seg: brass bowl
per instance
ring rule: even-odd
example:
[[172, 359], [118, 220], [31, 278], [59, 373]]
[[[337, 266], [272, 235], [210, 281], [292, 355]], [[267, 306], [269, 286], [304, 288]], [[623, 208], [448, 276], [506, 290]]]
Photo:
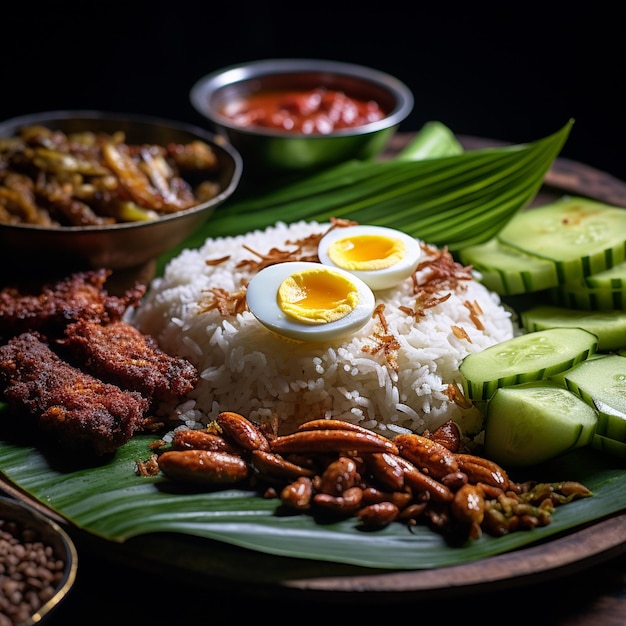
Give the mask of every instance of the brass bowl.
[[86, 131], [111, 133], [124, 131], [127, 143], [144, 143], [166, 145], [170, 142], [183, 143], [200, 140], [209, 144], [217, 154], [219, 165], [219, 192], [214, 198], [191, 208], [166, 215], [150, 221], [136, 221], [100, 226], [74, 226], [46, 227], [37, 225], [0, 223], [0, 262], [16, 271], [23, 267], [35, 271], [53, 267], [68, 270], [107, 268], [113, 270], [125, 270], [141, 267], [177, 246], [209, 219], [215, 208], [231, 196], [238, 187], [242, 170], [242, 159], [238, 152], [221, 138], [197, 127], [151, 117], [117, 114], [98, 111], [54, 111], [16, 117], [0, 123], [0, 138], [15, 136], [20, 127], [38, 125], [68, 133]]
[[[247, 172], [260, 173], [269, 172], [294, 173], [321, 168], [350, 159], [369, 159], [378, 155], [412, 109], [414, 100], [409, 88], [393, 76], [369, 67], [329, 60], [303, 59], [267, 59], [228, 67], [201, 77], [190, 90], [190, 100], [195, 109], [211, 123], [214, 131], [223, 135], [236, 147], [243, 157]], [[356, 127], [337, 130], [327, 134], [306, 134], [289, 131], [238, 125], [223, 114], [222, 109], [229, 102], [244, 98], [249, 94], [265, 90], [288, 89], [312, 89], [322, 87], [343, 92], [348, 96], [377, 102], [387, 113], [383, 119]]]
[[32, 542], [40, 542], [53, 549], [54, 559], [63, 561], [63, 567], [60, 578], [55, 584], [53, 595], [42, 601], [41, 605], [30, 613], [27, 619], [19, 622], [21, 626], [31, 626], [35, 624], [44, 624], [53, 613], [54, 609], [61, 603], [71, 590], [76, 580], [78, 564], [78, 558], [76, 548], [71, 538], [56, 522], [46, 517], [27, 504], [8, 497], [0, 496], [0, 522], [15, 522], [18, 526], [20, 532], [27, 529], [33, 533]]

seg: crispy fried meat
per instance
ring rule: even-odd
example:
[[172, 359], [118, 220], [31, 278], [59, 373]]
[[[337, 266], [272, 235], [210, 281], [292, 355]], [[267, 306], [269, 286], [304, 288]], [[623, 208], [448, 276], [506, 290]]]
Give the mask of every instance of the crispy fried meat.
[[39, 331], [49, 336], [60, 335], [68, 323], [80, 320], [87, 320], [105, 323], [119, 320], [129, 308], [138, 304], [146, 289], [145, 285], [138, 285], [128, 291], [122, 296], [112, 296], [104, 289], [104, 285], [111, 271], [103, 269], [78, 272], [67, 278], [54, 283], [44, 285], [37, 293], [25, 293], [16, 288], [8, 287], [0, 290], [0, 338], [9, 338], [28, 331]]
[[69, 449], [88, 450], [100, 455], [113, 452], [143, 428], [150, 402], [137, 392], [123, 390], [114, 385], [103, 382], [63, 361], [38, 333], [23, 333], [0, 347], [0, 380], [4, 389], [4, 399], [15, 414], [20, 415], [26, 412], [33, 417], [41, 430], [48, 432], [62, 445]]
[[67, 347], [73, 358], [80, 362], [92, 374], [104, 380], [118, 385], [123, 388], [136, 390], [152, 400], [163, 401], [179, 398], [192, 390], [197, 380], [197, 369], [185, 359], [169, 355], [160, 349], [155, 340], [124, 321], [118, 321], [103, 325], [95, 322], [82, 320], [66, 326], [66, 337], [58, 340], [60, 344]]

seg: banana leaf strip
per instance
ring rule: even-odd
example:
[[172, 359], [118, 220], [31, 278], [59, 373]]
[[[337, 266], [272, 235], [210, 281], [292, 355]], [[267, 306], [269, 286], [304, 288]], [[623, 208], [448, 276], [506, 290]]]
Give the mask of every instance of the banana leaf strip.
[[[543, 468], [533, 468], [532, 477], [544, 481], [578, 480], [592, 490], [594, 495], [556, 507], [549, 525], [529, 531], [514, 532], [497, 539], [486, 535], [462, 545], [448, 545], [441, 535], [425, 526], [408, 527], [400, 523], [394, 523], [381, 530], [367, 532], [360, 530], [355, 517], [331, 523], [320, 523], [307, 514], [280, 515], [277, 499], [268, 499], [249, 489], [192, 489], [173, 483], [162, 477], [141, 477], [134, 472], [136, 460], [148, 458], [152, 436], [142, 435], [133, 439], [108, 460], [86, 466], [75, 464], [66, 455], [0, 438], [0, 468], [8, 480], [67, 519], [72, 526], [105, 541], [121, 544], [139, 536], [156, 536], [162, 533], [212, 540], [265, 554], [339, 564], [349, 564], [378, 569], [415, 570], [461, 564], [518, 549], [603, 518], [624, 509], [626, 501], [626, 474], [623, 463], [590, 449], [571, 454]], [[193, 543], [193, 551], [202, 551], [201, 543]]]

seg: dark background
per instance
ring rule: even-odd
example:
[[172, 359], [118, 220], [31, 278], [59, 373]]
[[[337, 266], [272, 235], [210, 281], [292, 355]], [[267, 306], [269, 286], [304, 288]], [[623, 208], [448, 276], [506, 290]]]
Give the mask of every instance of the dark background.
[[440, 120], [456, 133], [519, 143], [541, 138], [559, 129], [572, 117], [576, 121], [561, 155], [587, 164], [626, 180], [626, 22], [621, 4], [557, 2], [515, 3], [423, 3], [369, 2], [222, 2], [181, 0], [142, 2], [95, 3], [63, 1], [34, 6], [26, 2], [12, 5], [12, 17], [2, 19], [0, 118], [63, 108], [94, 108], [120, 112], [148, 114], [208, 126], [189, 104], [188, 93], [195, 80], [218, 68], [248, 60], [275, 57], [303, 57], [330, 58], [372, 66], [396, 76], [410, 87], [416, 97], [415, 109], [400, 130], [418, 130], [427, 120]]

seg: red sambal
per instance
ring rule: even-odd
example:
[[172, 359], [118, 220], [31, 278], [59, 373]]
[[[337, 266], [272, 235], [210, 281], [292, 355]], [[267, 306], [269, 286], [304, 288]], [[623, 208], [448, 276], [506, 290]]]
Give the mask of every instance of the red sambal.
[[361, 100], [348, 96], [344, 92], [323, 88], [317, 88], [304, 91], [264, 91], [248, 95], [245, 99], [232, 102], [223, 108], [222, 114], [241, 127], [260, 127], [306, 134], [328, 134], [336, 130], [356, 127], [385, 118], [386, 113], [377, 102]]

